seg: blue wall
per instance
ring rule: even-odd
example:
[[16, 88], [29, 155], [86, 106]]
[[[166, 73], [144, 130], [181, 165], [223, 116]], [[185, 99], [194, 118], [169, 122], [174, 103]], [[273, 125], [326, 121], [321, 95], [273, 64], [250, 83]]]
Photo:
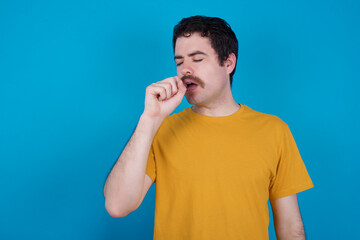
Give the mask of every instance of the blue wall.
[[[112, 219], [104, 208], [103, 186], [106, 177], [132, 132], [143, 109], [145, 87], [151, 83], [176, 74], [171, 43], [172, 28], [181, 18], [198, 14], [222, 17], [228, 21], [238, 36], [240, 45], [237, 72], [234, 79], [233, 92], [237, 101], [259, 111], [279, 116], [289, 125], [315, 187], [298, 195], [306, 232], [309, 239], [360, 239], [358, 227], [359, 205], [359, 116], [360, 44], [360, 1], [208, 1], [128, 1], [102, 0], [22, 1], [0, 0], [0, 239], [151, 239], [153, 234], [155, 188], [154, 184], [139, 209], [122, 219]], [[275, 239], [272, 221], [269, 226], [271, 239]], [[176, 111], [189, 106], [185, 99]]]

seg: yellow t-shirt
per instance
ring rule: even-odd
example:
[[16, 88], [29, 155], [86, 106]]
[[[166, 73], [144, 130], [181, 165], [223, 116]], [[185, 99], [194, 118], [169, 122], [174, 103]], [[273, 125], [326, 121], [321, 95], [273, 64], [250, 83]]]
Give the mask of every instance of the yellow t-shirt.
[[154, 240], [237, 240], [268, 239], [269, 212], [268, 207], [268, 199], [276, 199], [300, 192], [313, 187], [312, 183], [287, 124], [275, 116], [258, 112], [245, 105], [241, 105], [240, 109], [232, 115], [223, 117], [210, 117], [199, 114], [188, 108], [179, 113], [174, 114], [166, 118], [156, 134], [150, 152], [146, 172], [156, 184], [155, 209]]

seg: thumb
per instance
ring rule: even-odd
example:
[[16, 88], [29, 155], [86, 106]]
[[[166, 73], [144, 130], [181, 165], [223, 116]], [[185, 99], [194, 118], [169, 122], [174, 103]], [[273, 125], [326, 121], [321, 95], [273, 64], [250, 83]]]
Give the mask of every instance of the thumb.
[[178, 94], [182, 95], [183, 96], [185, 95], [186, 91], [187, 90], [185, 85], [184, 84], [182, 80], [178, 80], [177, 84], [178, 88]]
[[182, 81], [182, 80], [179, 79], [177, 82], [177, 84], [178, 90], [173, 99], [173, 100], [179, 104], [182, 100], [186, 92], [186, 88]]

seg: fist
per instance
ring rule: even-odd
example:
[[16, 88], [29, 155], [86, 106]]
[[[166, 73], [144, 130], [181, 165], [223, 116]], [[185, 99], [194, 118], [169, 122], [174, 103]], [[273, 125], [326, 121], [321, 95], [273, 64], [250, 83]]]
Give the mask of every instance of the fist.
[[150, 85], [146, 88], [145, 105], [144, 114], [150, 117], [157, 117], [164, 118], [173, 112], [177, 106], [181, 103], [186, 91], [186, 88], [182, 81], [179, 77], [175, 76], [176, 77], [171, 77], [158, 82], [154, 83]]

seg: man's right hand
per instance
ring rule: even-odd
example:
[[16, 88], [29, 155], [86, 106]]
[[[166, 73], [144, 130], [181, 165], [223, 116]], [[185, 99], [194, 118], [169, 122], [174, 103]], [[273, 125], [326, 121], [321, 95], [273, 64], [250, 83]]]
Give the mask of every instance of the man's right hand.
[[147, 191], [151, 187], [152, 180], [146, 177], [146, 169], [148, 157], [153, 140], [162, 122], [168, 115], [172, 113], [181, 102], [185, 94], [186, 90], [182, 80], [176, 76], [154, 83], [147, 87], [145, 101], [145, 109], [132, 136], [120, 156], [109, 175], [106, 181], [104, 189], [105, 200], [105, 206], [110, 215], [114, 217], [123, 217], [136, 209], [141, 203]]
[[171, 77], [161, 81], [154, 83], [150, 85], [146, 88], [145, 105], [144, 113], [143, 114], [151, 118], [156, 118], [163, 119], [173, 112], [177, 106], [181, 103], [186, 91], [186, 88], [181, 79], [177, 76]]

